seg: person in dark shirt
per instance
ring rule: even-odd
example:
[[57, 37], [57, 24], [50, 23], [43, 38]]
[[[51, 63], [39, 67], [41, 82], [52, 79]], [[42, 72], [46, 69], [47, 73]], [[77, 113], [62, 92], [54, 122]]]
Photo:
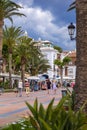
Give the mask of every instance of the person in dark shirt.
[[51, 83], [49, 79], [46, 80], [46, 81], [48, 93], [49, 95], [49, 90], [51, 87]]

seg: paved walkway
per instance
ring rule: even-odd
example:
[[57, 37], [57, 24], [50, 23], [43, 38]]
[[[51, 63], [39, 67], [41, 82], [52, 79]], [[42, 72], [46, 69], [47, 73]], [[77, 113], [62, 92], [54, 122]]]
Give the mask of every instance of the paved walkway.
[[29, 102], [32, 106], [36, 98], [38, 99], [39, 103], [41, 103], [45, 106], [43, 107], [47, 107], [47, 106], [52, 99], [55, 98], [54, 105], [58, 103], [61, 98], [61, 90], [62, 89], [58, 88], [56, 93], [55, 96], [53, 90], [50, 90], [50, 95], [49, 93], [48, 95], [46, 90], [37, 91], [33, 92], [30, 92], [30, 96], [28, 98], [25, 93], [26, 92], [23, 92], [23, 96], [21, 97], [16, 97], [16, 94], [14, 93], [4, 93], [1, 95], [0, 96], [0, 127], [5, 125], [14, 121], [16, 121], [21, 118], [21, 117], [26, 116], [27, 112], [29, 112], [27, 107], [25, 103], [25, 101]]

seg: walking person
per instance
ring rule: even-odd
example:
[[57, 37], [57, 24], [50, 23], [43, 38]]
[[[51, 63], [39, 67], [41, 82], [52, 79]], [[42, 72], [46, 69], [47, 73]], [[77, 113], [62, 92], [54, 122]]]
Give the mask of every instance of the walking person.
[[22, 97], [22, 93], [23, 85], [21, 78], [18, 83], [18, 96], [21, 97]]
[[48, 93], [49, 95], [49, 90], [51, 87], [51, 83], [49, 79], [46, 80], [46, 81]]
[[57, 87], [56, 86], [56, 82], [57, 81], [53, 80], [52, 85], [53, 91], [54, 89], [54, 94], [56, 94]]
[[29, 96], [30, 90], [30, 84], [26, 78], [25, 83], [25, 87], [27, 98]]

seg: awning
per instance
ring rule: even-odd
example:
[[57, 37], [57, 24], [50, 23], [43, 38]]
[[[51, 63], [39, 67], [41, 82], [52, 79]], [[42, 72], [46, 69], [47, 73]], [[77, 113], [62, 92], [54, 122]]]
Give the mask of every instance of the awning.
[[[0, 73], [0, 77], [2, 78], [6, 77], [4, 78], [7, 78], [9, 77], [9, 73]], [[14, 79], [20, 79], [22, 77], [19, 75], [12, 74], [11, 77]]]

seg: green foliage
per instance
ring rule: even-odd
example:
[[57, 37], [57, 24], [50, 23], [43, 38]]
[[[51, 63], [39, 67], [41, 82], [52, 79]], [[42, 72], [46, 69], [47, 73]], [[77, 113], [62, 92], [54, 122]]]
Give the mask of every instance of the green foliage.
[[58, 46], [54, 46], [54, 50], [55, 49], [61, 53], [62, 53], [62, 48]]
[[[4, 43], [3, 46], [2, 52], [3, 56], [7, 61], [8, 59], [8, 45]], [[3, 41], [4, 41], [4, 40], [3, 39]]]
[[25, 15], [19, 12], [19, 9], [23, 8], [22, 7], [14, 2], [13, 2], [9, 0], [0, 0], [0, 20], [4, 20], [2, 19], [7, 18], [12, 22], [13, 22], [12, 17], [12, 16], [16, 16], [14, 15], [19, 16], [25, 16]]
[[[5, 45], [6, 43], [5, 47], [7, 44], [8, 49], [7, 47], [8, 51], [11, 51], [12, 54], [12, 50], [17, 43], [19, 38], [24, 34], [24, 31], [20, 28], [22, 27], [16, 27], [12, 26], [8, 28], [6, 25], [4, 29], [3, 28], [3, 32], [4, 38], [3, 36], [4, 42]], [[10, 53], [11, 52], [9, 52], [9, 53]]]
[[70, 62], [71, 61], [70, 57], [66, 56], [63, 60], [64, 64], [66, 64]]
[[[82, 111], [82, 109], [78, 110], [80, 111], [75, 112], [72, 110], [71, 103], [70, 95], [65, 96], [67, 97], [62, 98], [60, 102], [54, 107], [53, 105], [54, 101], [54, 99], [50, 102], [47, 108], [48, 109], [44, 109], [43, 105], [38, 106], [37, 98], [36, 100], [33, 107], [28, 103], [26, 102], [27, 105], [32, 114], [30, 117], [31, 124], [37, 129], [35, 130], [87, 130], [85, 129], [87, 125], [86, 123], [87, 121], [86, 116]], [[67, 112], [64, 106], [64, 104], [68, 99], [68, 110]]]
[[54, 60], [54, 64], [60, 67], [60, 68], [64, 68], [62, 67], [66, 65], [72, 60], [70, 58], [66, 56], [63, 60], [56, 59]]
[[9, 125], [6, 127], [2, 128], [2, 130], [23, 130], [21, 129], [26, 130], [35, 130], [31, 124], [29, 120], [19, 120], [18, 122], [14, 122], [10, 125]]
[[[21, 127], [24, 126], [26, 127], [23, 129], [27, 130], [29, 128], [29, 130], [85, 130], [87, 129], [87, 120], [86, 115], [84, 112], [83, 114], [82, 107], [79, 111], [75, 112], [72, 110], [71, 103], [70, 95], [68, 95], [66, 96], [60, 100], [60, 102], [55, 106], [53, 105], [55, 100], [56, 99], [52, 99], [47, 108], [45, 109], [42, 104], [39, 104], [37, 100], [37, 98], [35, 101], [33, 106], [31, 106], [27, 101], [26, 103], [27, 107], [28, 107], [30, 112], [32, 113], [30, 114], [29, 115], [27, 119], [26, 119], [22, 122], [22, 126], [21, 125], [20, 123], [15, 124], [17, 125], [11, 124], [7, 129], [5, 128], [4, 130], [11, 130], [16, 129], [20, 130], [22, 129]], [[64, 106], [64, 105], [67, 100], [68, 100], [68, 112], [66, 109]], [[31, 129], [29, 127], [31, 126]]]
[[0, 87], [6, 89], [10, 88], [9, 87], [9, 81], [7, 79], [4, 83], [3, 81], [1, 82], [0, 83]]

